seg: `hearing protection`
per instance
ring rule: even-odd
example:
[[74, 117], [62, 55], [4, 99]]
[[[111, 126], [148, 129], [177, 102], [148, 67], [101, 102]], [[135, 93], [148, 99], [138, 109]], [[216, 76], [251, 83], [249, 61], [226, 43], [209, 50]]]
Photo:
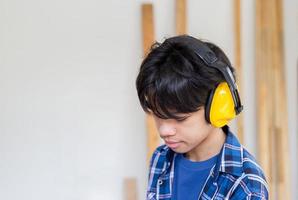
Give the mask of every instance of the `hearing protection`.
[[213, 51], [209, 47], [199, 40], [192, 41], [192, 46], [195, 52], [203, 61], [207, 66], [212, 67], [218, 70], [224, 75], [225, 81], [216, 86], [210, 93], [206, 103], [205, 110], [205, 117], [207, 121], [216, 127], [222, 127], [225, 125], [243, 110], [243, 107], [241, 103], [239, 94], [235, 80], [229, 66], [225, 63], [219, 60]]

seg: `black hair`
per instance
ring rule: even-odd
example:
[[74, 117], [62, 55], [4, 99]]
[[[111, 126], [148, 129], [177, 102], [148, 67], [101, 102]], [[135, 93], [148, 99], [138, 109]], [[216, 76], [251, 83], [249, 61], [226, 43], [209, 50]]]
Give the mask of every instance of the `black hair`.
[[[151, 112], [160, 118], [181, 120], [181, 114], [186, 114], [198, 111], [201, 107], [205, 105], [209, 94], [219, 83], [225, 81], [224, 77], [220, 71], [212, 67], [207, 66], [195, 53], [195, 51], [189, 44], [189, 40], [194, 38], [187, 35], [183, 35], [166, 39], [163, 43], [156, 43], [152, 45], [151, 50], [140, 66], [140, 70], [136, 80], [136, 87], [141, 106], [145, 112], [149, 113]], [[200, 40], [214, 52], [217, 58], [229, 66], [234, 75], [234, 69], [231, 65], [230, 61], [222, 50], [214, 44]]]

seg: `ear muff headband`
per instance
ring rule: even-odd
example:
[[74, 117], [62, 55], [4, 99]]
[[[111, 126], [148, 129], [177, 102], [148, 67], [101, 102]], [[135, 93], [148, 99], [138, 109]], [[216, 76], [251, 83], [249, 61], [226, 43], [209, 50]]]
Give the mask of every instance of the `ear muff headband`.
[[213, 51], [206, 45], [202, 42], [194, 38], [190, 37], [188, 43], [194, 51], [204, 62], [207, 66], [215, 68], [221, 72], [225, 78], [226, 82], [221, 83], [211, 92], [207, 102], [206, 101], [205, 113], [207, 121], [216, 127], [221, 127], [227, 124], [229, 120], [233, 119], [236, 115], [240, 113], [243, 109], [235, 80], [229, 66], [218, 59]]
[[197, 55], [202, 59], [207, 66], [215, 68], [220, 71], [223, 75], [228, 84], [229, 88], [230, 88], [233, 100], [234, 101], [236, 114], [239, 114], [243, 109], [240, 98], [236, 83], [236, 82], [230, 69], [227, 65], [219, 60], [218, 59], [213, 51], [206, 45], [202, 42], [194, 38], [192, 39], [194, 39], [192, 47]]

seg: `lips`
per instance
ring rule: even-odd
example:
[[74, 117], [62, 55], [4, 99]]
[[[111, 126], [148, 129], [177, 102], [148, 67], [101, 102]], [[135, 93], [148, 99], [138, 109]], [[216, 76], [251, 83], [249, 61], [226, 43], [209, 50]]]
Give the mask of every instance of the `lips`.
[[181, 142], [167, 141], [165, 141], [165, 144], [169, 147], [173, 149], [178, 148]]

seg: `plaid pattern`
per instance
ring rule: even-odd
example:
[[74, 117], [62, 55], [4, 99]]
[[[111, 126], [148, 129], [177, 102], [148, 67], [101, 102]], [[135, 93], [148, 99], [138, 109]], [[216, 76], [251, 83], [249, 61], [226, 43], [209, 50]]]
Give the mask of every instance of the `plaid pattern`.
[[[253, 157], [239, 142], [235, 136], [230, 132], [228, 127], [226, 125], [224, 129], [227, 134], [226, 140], [221, 151], [217, 162], [211, 170], [202, 190], [199, 195], [199, 200], [221, 200], [225, 199], [238, 200], [268, 200], [268, 187], [262, 170]], [[156, 149], [151, 159], [147, 192], [147, 200], [170, 200], [171, 198], [174, 173], [174, 166], [176, 154], [164, 144]]]

